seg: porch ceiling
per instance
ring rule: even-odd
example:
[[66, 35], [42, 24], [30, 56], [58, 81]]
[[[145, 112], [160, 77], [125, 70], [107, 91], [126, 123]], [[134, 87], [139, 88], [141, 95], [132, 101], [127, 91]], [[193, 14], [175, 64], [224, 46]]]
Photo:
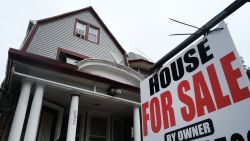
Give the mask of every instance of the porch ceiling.
[[[112, 97], [110, 98], [104, 98], [96, 97], [89, 94], [96, 88], [97, 92], [104, 94], [107, 93], [108, 88], [115, 86], [110, 81], [104, 82], [96, 80], [91, 80], [80, 77], [70, 75], [42, 68], [29, 65], [16, 61], [14, 61], [15, 67], [12, 71], [14, 72], [18, 72], [21, 74], [25, 74], [46, 80], [57, 82], [61, 84], [65, 84], [69, 86], [75, 86], [73, 87], [68, 87], [64, 85], [59, 85], [35, 79], [31, 79], [36, 83], [33, 84], [40, 83], [45, 84], [44, 99], [52, 102], [65, 109], [66, 111], [69, 110], [71, 99], [71, 95], [76, 93], [71, 90], [77, 88], [89, 91], [88, 95], [84, 93], [78, 93], [80, 96], [79, 107], [79, 111], [94, 111], [106, 113], [114, 115], [125, 116], [125, 117], [133, 115], [133, 108], [132, 104], [128, 104], [123, 102], [116, 101], [122, 99], [126, 99], [136, 103], [140, 102], [140, 95], [136, 92], [130, 90], [125, 87], [115, 87], [122, 90], [122, 94], [115, 101]], [[19, 79], [15, 82], [20, 82], [20, 80], [24, 78], [15, 74], [13, 77]], [[34, 90], [30, 93], [34, 95]], [[79, 92], [85, 92], [84, 90]], [[12, 86], [15, 87], [17, 86]]]

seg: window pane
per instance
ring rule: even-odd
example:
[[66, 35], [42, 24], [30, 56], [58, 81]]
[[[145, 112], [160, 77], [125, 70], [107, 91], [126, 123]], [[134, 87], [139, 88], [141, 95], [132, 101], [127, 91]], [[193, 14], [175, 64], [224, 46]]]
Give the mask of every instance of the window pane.
[[93, 27], [89, 27], [89, 33], [88, 38], [89, 40], [97, 43], [98, 34], [99, 30]]
[[68, 57], [66, 57], [66, 63], [75, 65], [76, 64], [78, 60]]
[[82, 38], [86, 37], [85, 36], [86, 29], [86, 25], [78, 22], [76, 24], [76, 35]]

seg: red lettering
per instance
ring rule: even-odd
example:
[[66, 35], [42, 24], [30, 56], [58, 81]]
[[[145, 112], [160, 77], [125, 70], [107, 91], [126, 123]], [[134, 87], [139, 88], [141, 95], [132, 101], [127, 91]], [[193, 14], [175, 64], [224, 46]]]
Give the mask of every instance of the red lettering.
[[231, 103], [230, 99], [228, 95], [224, 96], [223, 95], [220, 85], [217, 75], [215, 68], [213, 64], [212, 64], [207, 67], [207, 69], [208, 73], [212, 88], [216, 103], [218, 109], [220, 109], [227, 106], [231, 105]]
[[[198, 118], [199, 117], [205, 114], [204, 111], [204, 107], [206, 106], [209, 113], [215, 111], [216, 109], [212, 99], [207, 85], [204, 77], [201, 71], [193, 75], [193, 79], [194, 91], [196, 103], [197, 111]], [[203, 93], [203, 97], [202, 95]]]
[[172, 106], [172, 99], [171, 92], [169, 91], [167, 91], [163, 93], [162, 92], [161, 97], [162, 111], [163, 117], [164, 129], [165, 129], [169, 128], [169, 122], [170, 120], [170, 125], [171, 127], [176, 125], [175, 117], [174, 112], [174, 110]]
[[189, 121], [193, 120], [195, 116], [196, 112], [195, 111], [195, 105], [192, 99], [189, 95], [188, 95], [183, 92], [186, 92], [190, 90], [190, 86], [188, 81], [186, 80], [185, 80], [181, 82], [180, 83], [178, 86], [178, 96], [181, 102], [187, 105], [188, 106], [183, 106], [181, 109], [181, 114], [183, 119], [188, 122]]
[[227, 55], [220, 59], [221, 64], [226, 77], [227, 82], [231, 93], [232, 97], [234, 103], [241, 101], [250, 97], [250, 95], [248, 87], [240, 88], [238, 84], [237, 79], [241, 77], [242, 76], [241, 72], [239, 68], [235, 69], [234, 70], [231, 63], [236, 59], [234, 53], [232, 52], [228, 54]]
[[149, 119], [149, 114], [147, 114], [147, 109], [149, 105], [148, 102], [146, 102], [142, 104], [142, 113], [143, 127], [143, 135], [146, 136], [148, 135], [148, 131], [147, 126], [148, 128], [147, 123], [147, 122]]
[[152, 131], [155, 133], [158, 133], [160, 131], [161, 127], [161, 119], [160, 106], [159, 101], [157, 97], [156, 97], [152, 98], [152, 99], [150, 103], [150, 114]]

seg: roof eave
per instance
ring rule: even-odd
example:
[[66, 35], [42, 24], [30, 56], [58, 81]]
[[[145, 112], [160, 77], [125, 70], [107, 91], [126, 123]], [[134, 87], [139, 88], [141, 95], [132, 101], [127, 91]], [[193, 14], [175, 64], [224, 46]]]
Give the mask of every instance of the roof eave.
[[77, 70], [77, 66], [69, 64], [64, 63], [57, 60], [56, 60], [41, 56], [25, 52], [11, 48], [9, 50], [9, 58], [13, 59], [14, 60], [20, 61], [27, 64], [35, 66], [40, 67], [54, 71], [55, 71], [69, 75], [75, 76], [94, 81], [98, 80], [98, 82], [106, 83], [116, 87], [128, 90], [134, 92], [139, 93], [140, 89], [137, 87], [130, 85], [122, 83], [106, 78], [90, 74], [83, 72]]

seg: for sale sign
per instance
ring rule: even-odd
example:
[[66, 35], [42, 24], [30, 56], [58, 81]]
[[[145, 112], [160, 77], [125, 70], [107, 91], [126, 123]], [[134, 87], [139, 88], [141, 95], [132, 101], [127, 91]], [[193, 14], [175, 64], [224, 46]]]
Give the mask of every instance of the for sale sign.
[[191, 140], [208, 141], [250, 141], [250, 88], [249, 81], [243, 67], [228, 30], [225, 24], [221, 23], [219, 26], [223, 28], [223, 30], [212, 32], [205, 38], [200, 39], [196, 44], [192, 45], [174, 57], [163, 67], [157, 72], [141, 82], [141, 107], [143, 130], [143, 137], [144, 141], [187, 141]]

